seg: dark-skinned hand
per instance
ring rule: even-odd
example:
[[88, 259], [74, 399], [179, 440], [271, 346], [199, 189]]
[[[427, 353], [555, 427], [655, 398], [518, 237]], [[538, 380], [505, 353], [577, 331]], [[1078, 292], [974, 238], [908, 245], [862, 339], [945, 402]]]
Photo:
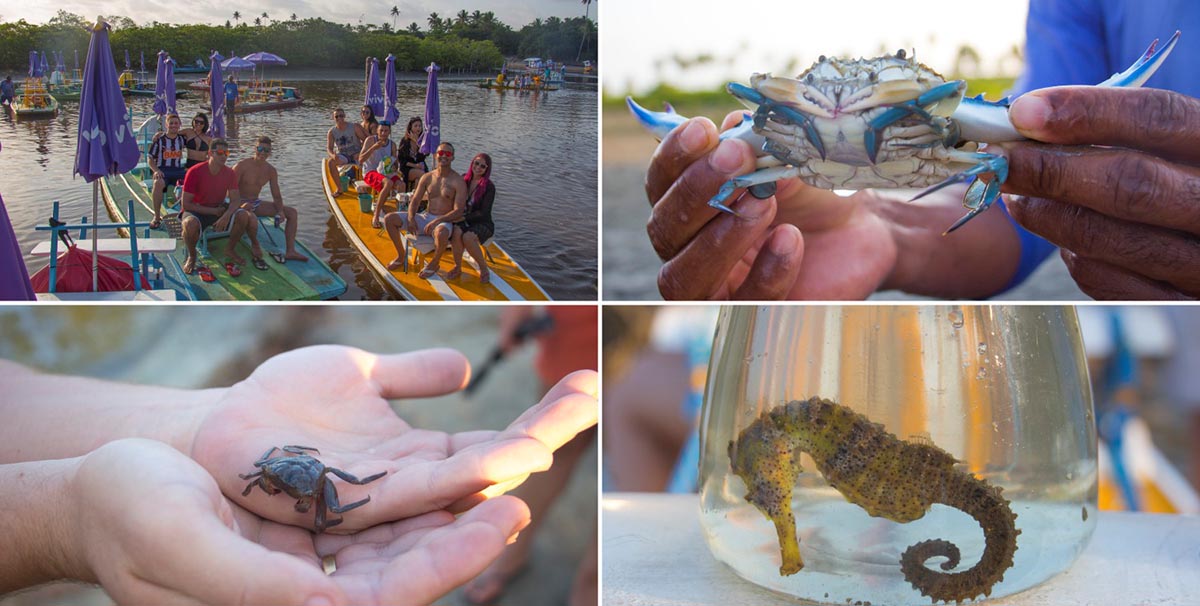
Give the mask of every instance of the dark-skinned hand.
[[1168, 90], [1074, 87], [1047, 88], [1024, 95], [1015, 101], [1009, 115], [1020, 134], [1038, 142], [1004, 144], [1011, 171], [1003, 191], [1020, 194], [1007, 202], [1012, 216], [1029, 230], [1058, 245], [1071, 274], [1084, 292], [1098, 299], [1191, 299], [1200, 296], [1200, 100]]

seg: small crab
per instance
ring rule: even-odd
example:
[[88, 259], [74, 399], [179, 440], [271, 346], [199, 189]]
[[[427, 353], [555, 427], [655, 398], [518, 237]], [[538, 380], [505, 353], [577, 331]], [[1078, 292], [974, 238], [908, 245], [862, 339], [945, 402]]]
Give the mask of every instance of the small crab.
[[[254, 486], [258, 486], [270, 496], [283, 492], [297, 499], [295, 510], [302, 513], [307, 513], [312, 505], [316, 503], [315, 531], [319, 533], [342, 522], [342, 518], [326, 519], [326, 507], [333, 513], [344, 513], [368, 503], [371, 497], [342, 506], [339, 501], [336, 489], [325, 474], [332, 473], [350, 484], [363, 485], [383, 477], [386, 471], [360, 479], [342, 470], [327, 466], [306, 453], [321, 454], [317, 449], [303, 446], [286, 445], [281, 448], [273, 447], [266, 451], [254, 465], [259, 471], [249, 474], [238, 474], [242, 480], [252, 480], [241, 494], [248, 497]], [[271, 456], [277, 449], [294, 456]]]

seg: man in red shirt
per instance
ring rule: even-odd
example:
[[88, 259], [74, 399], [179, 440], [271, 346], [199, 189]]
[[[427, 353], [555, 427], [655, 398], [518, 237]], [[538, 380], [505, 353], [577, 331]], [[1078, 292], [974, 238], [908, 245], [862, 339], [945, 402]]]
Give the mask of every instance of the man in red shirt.
[[253, 214], [240, 207], [240, 203], [232, 206], [225, 199], [239, 201], [238, 179], [233, 169], [226, 166], [229, 150], [228, 142], [222, 138], [214, 138], [210, 146], [207, 161], [189, 169], [184, 179], [181, 216], [184, 242], [187, 247], [187, 257], [182, 269], [190, 275], [196, 268], [196, 245], [203, 229], [211, 226], [218, 231], [228, 230], [227, 254], [232, 262], [226, 264], [226, 269], [233, 278], [241, 273], [240, 266], [246, 261], [235, 253], [235, 247], [244, 234], [257, 231], [257, 223]]

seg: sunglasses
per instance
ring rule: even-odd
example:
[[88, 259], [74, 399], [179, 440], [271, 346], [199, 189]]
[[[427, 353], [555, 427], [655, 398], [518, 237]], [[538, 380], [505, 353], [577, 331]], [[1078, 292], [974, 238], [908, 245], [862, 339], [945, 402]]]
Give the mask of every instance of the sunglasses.
[[267, 154], [271, 153], [271, 147], [265, 146], [257, 146], [256, 149], [259, 153], [265, 153]]
[[488, 167], [487, 163], [481, 160], [473, 162], [473, 166], [482, 167], [482, 168], [486, 168]]
[[343, 113], [335, 113], [334, 116], [336, 118], [341, 118], [345, 117], [345, 114]]
[[454, 153], [451, 151], [439, 150], [435, 152], [437, 157], [453, 157]]
[[227, 157], [230, 153], [229, 150], [213, 150], [213, 154], [217, 156], [223, 157]]

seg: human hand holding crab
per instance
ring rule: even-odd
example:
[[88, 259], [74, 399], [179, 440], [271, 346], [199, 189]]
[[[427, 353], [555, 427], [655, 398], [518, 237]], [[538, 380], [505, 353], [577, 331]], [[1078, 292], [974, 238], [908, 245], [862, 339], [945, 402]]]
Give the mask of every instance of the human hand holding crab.
[[1028, 138], [1053, 145], [1031, 143], [1004, 144], [1013, 173], [1003, 190], [1020, 195], [1007, 204], [1015, 220], [1058, 246], [1070, 272], [1083, 291], [1098, 299], [1193, 299], [1200, 296], [1200, 180], [1200, 100], [1170, 91], [1149, 89], [1104, 89], [1088, 87], [1056, 87], [1030, 93], [1014, 101], [1011, 116], [1018, 131]]
[[521, 483], [529, 474], [549, 468], [554, 450], [597, 421], [595, 372], [571, 374], [503, 431], [476, 431], [453, 434], [412, 428], [393, 412], [386, 399], [437, 396], [463, 388], [470, 370], [466, 359], [454, 350], [431, 350], [381, 356], [348, 347], [320, 346], [284, 353], [264, 363], [249, 378], [223, 391], [214, 406], [199, 423], [189, 452], [216, 478], [224, 493], [248, 509], [276, 522], [314, 528], [314, 511], [297, 511], [295, 499], [272, 497], [257, 489], [243, 496], [247, 481], [240, 476], [252, 473], [266, 446], [302, 445], [320, 450], [320, 463], [361, 479], [387, 473], [369, 484], [355, 485], [330, 478], [343, 505], [369, 499], [370, 505], [353, 510], [333, 532], [353, 532], [380, 524], [442, 510], [458, 514]]
[[[1000, 213], [983, 213], [961, 229], [967, 237], [941, 238], [941, 230], [961, 215], [962, 189], [948, 188], [933, 194], [920, 204], [899, 203], [903, 198], [892, 192], [864, 189], [848, 197], [806, 185], [798, 179], [778, 180], [775, 194], [762, 200], [746, 194], [733, 204], [736, 214], [722, 213], [707, 203], [731, 177], [752, 171], [756, 155], [747, 143], [734, 139], [718, 142], [716, 127], [706, 118], [694, 118], [665, 136], [651, 161], [645, 187], [653, 209], [647, 229], [657, 253], [666, 261], [659, 274], [659, 288], [666, 299], [860, 299], [879, 289], [893, 288], [946, 296], [982, 296], [1002, 288], [1015, 266], [1007, 267], [1003, 250], [1017, 245], [1011, 226]], [[722, 131], [741, 123], [743, 111], [727, 115]], [[970, 272], [956, 271], [960, 264], [984, 269]]]

